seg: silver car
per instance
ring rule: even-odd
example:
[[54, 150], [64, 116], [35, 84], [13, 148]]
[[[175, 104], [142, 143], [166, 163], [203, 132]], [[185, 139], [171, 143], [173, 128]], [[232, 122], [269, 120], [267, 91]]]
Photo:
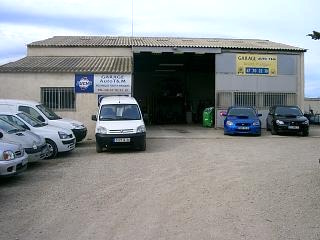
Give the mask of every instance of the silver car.
[[43, 159], [47, 156], [48, 152], [48, 148], [44, 138], [29, 131], [27, 131], [16, 125], [11, 124], [8, 122], [2, 119], [0, 119], [0, 131], [3, 135], [3, 140], [7, 142], [12, 142], [17, 143], [22, 145], [25, 151], [28, 155], [28, 162], [34, 162]]
[[28, 155], [25, 153], [24, 149], [21, 144], [17, 144], [5, 142], [2, 141], [3, 137], [3, 135], [0, 131], [0, 176], [2, 177], [6, 177], [10, 176], [15, 175], [23, 171], [27, 168], [28, 159]]

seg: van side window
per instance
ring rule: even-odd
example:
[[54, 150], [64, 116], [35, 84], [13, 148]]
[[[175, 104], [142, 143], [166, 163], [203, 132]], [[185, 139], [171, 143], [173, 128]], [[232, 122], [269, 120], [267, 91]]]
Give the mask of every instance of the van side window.
[[12, 116], [8, 116], [9, 120], [12, 122], [13, 122], [19, 126], [25, 129], [30, 130], [30, 128], [24, 123], [19, 119], [16, 117]]
[[23, 128], [23, 129], [27, 129], [30, 130], [30, 128], [19, 119], [15, 117], [8, 115], [2, 115], [1, 114], [0, 119], [2, 119], [11, 123], [13, 123]]
[[19, 106], [18, 110], [26, 113], [41, 121], [41, 122], [45, 122], [45, 119], [35, 110], [31, 107], [25, 106]]

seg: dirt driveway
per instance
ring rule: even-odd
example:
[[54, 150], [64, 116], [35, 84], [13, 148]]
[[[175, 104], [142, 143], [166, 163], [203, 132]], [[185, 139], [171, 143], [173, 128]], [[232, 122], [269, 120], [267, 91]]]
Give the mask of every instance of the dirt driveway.
[[320, 171], [319, 166], [320, 150], [320, 132], [318, 128], [311, 129], [311, 137], [281, 136], [272, 136], [265, 132], [262, 137], [225, 137], [220, 130], [196, 128], [188, 129], [168, 126], [148, 129], [147, 152], [119, 151], [100, 154], [95, 153], [94, 143], [81, 143], [73, 153], [64, 155], [55, 160], [45, 161], [32, 165], [24, 174], [11, 179], [0, 180], [0, 219], [1, 239], [142, 239], [276, 239], [320, 239]]

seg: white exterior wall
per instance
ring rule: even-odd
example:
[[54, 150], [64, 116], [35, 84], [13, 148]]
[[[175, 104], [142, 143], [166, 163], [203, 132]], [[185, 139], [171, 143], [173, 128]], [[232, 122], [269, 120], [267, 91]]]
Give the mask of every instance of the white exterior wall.
[[304, 71], [304, 54], [305, 53], [301, 52], [297, 60], [297, 74], [298, 72], [297, 81], [297, 103], [300, 107], [303, 112], [305, 111], [304, 106], [304, 92], [305, 88]]
[[304, 111], [307, 112], [311, 109], [313, 110], [314, 114], [320, 114], [320, 98], [313, 98], [315, 99], [309, 98], [305, 98], [304, 103]]
[[[216, 91], [242, 91], [265, 92], [294, 92], [300, 95], [302, 84], [303, 69], [299, 66], [303, 63], [303, 58], [301, 61], [300, 55], [279, 54], [275, 54], [278, 59], [278, 74], [275, 76], [256, 76], [252, 75], [240, 76], [236, 74], [236, 53], [224, 53], [216, 55]], [[247, 53], [254, 54], [254, 52], [249, 52]], [[263, 52], [258, 54], [264, 54]], [[298, 101], [302, 103], [301, 100]]]
[[[75, 74], [71, 73], [0, 73], [0, 83], [2, 87], [0, 89], [0, 94], [1, 98], [15, 99], [34, 100], [40, 102], [41, 98], [40, 93], [40, 87], [74, 87]], [[97, 94], [76, 94], [76, 111], [69, 111], [57, 112], [60, 116], [73, 119], [80, 121], [86, 125], [88, 129], [87, 139], [89, 138], [94, 139], [95, 122], [91, 120], [91, 115], [96, 113], [97, 109]]]
[[79, 48], [75, 47], [72, 48], [68, 47], [64, 48], [44, 47], [28, 47], [27, 52], [27, 56], [106, 56], [110, 57], [115, 56], [127, 56], [132, 57], [133, 55], [132, 49], [127, 47], [119, 48], [99, 48], [93, 47], [91, 48], [87, 47], [87, 48], [83, 47]]
[[[270, 53], [258, 52], [258, 54], [273, 54], [277, 55], [278, 63], [277, 69], [279, 73], [275, 76], [240, 76], [236, 74], [236, 53], [227, 52], [220, 54], [216, 54], [216, 68], [215, 87], [216, 92], [225, 91], [264, 92], [273, 92], [296, 93], [297, 99], [297, 103], [303, 110], [304, 102], [304, 53], [299, 53], [295, 54], [289, 53]], [[221, 109], [216, 109], [216, 127], [223, 127], [223, 122], [224, 118], [219, 115]], [[265, 127], [265, 122], [268, 111], [264, 109], [259, 112], [264, 115], [260, 118], [262, 122], [262, 127]], [[257, 52], [240, 52], [245, 53], [255, 54]]]

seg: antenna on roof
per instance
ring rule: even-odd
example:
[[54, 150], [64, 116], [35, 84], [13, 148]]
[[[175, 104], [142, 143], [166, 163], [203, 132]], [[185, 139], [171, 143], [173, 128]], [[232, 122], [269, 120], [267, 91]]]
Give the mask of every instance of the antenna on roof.
[[134, 34], [133, 29], [134, 24], [133, 23], [133, 0], [132, 1], [132, 27], [131, 25], [132, 29], [131, 28], [132, 32], [132, 38]]

